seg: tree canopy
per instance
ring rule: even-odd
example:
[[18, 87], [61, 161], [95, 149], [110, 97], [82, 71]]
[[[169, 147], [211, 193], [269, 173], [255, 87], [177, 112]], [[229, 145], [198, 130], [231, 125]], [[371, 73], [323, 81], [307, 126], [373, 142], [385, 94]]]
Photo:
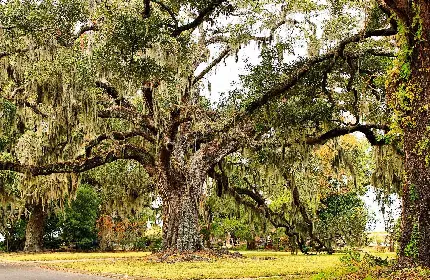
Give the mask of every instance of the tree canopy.
[[[402, 154], [400, 133], [396, 126], [390, 127], [393, 108], [389, 106], [386, 93], [387, 73], [396, 56], [393, 37], [399, 29], [392, 9], [378, 1], [277, 1], [217, 0], [191, 1], [129, 0], [89, 1], [62, 0], [58, 1], [3, 1], [0, 6], [0, 59], [3, 70], [0, 75], [2, 126], [0, 142], [2, 179], [8, 180], [8, 188], [2, 188], [2, 197], [10, 196], [13, 176], [20, 186], [16, 188], [32, 194], [28, 202], [33, 204], [60, 199], [73, 192], [80, 180], [95, 180], [107, 189], [115, 187], [119, 191], [109, 192], [120, 201], [132, 204], [145, 193], [152, 192], [162, 197], [164, 249], [195, 250], [202, 248], [199, 232], [199, 209], [209, 178], [217, 182], [220, 194], [224, 192], [251, 207], [260, 208], [275, 226], [283, 226], [300, 246], [309, 237], [316, 248], [329, 250], [330, 246], [314, 233], [315, 194], [329, 204], [330, 187], [360, 190], [367, 180], [360, 157], [365, 157], [363, 150], [347, 143], [339, 144], [336, 138], [360, 131], [375, 149], [390, 149], [393, 158]], [[240, 59], [240, 51], [248, 46], [255, 46], [260, 60], [258, 64], [250, 64], [232, 89], [215, 105], [209, 103], [204, 91], [217, 86], [207, 82], [207, 77], [231, 56]], [[288, 218], [266, 204], [265, 199], [285, 191], [286, 185], [289, 189], [293, 212]], [[377, 171], [389, 169], [391, 173], [375, 172], [375, 178], [386, 178], [389, 186], [401, 183], [397, 172], [401, 164], [378, 166]], [[326, 155], [325, 163], [317, 153]], [[267, 188], [267, 198], [261, 194]], [[295, 226], [306, 229], [299, 232]]]

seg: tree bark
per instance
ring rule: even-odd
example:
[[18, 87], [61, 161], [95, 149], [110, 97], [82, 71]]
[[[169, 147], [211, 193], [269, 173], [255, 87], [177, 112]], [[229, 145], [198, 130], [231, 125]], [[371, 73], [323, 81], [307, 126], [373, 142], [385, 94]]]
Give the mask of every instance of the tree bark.
[[163, 238], [163, 249], [167, 250], [188, 251], [197, 251], [203, 248], [202, 241], [200, 236], [199, 221], [199, 214], [200, 194], [191, 188], [184, 187], [177, 191], [170, 193], [163, 197], [163, 226], [162, 230]]
[[405, 171], [405, 179], [403, 187], [403, 194], [402, 230], [400, 250], [400, 261], [404, 264], [418, 264], [423, 266], [430, 267], [430, 175], [429, 160], [430, 152], [429, 133], [430, 117], [429, 113], [430, 107], [430, 3], [425, 0], [419, 0], [414, 3], [418, 9], [410, 8], [406, 10], [410, 24], [419, 18], [422, 30], [415, 24], [410, 26], [406, 36], [411, 43], [412, 53], [410, 60], [411, 77], [407, 84], [406, 91], [412, 95], [407, 101], [411, 108], [404, 110], [402, 125], [404, 133]]
[[43, 207], [41, 204], [37, 204], [32, 207], [33, 208], [31, 213], [29, 219], [26, 229], [26, 236], [24, 250], [26, 252], [38, 252], [43, 250], [43, 242], [44, 228], [45, 220], [47, 215], [43, 209]]

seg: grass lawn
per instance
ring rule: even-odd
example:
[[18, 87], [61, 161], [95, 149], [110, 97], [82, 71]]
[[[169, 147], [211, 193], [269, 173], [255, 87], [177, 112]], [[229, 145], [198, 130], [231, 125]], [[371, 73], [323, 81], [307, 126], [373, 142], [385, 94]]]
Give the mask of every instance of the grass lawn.
[[15, 261], [43, 261], [66, 260], [71, 260], [94, 259], [99, 259], [122, 258], [136, 258], [148, 256], [151, 252], [106, 252], [84, 253], [58, 252], [53, 253], [42, 253], [28, 254], [18, 253], [0, 254], [0, 260]]
[[[13, 260], [31, 260], [35, 261], [64, 260], [72, 260], [67, 262], [59, 262], [45, 263], [48, 267], [85, 271], [89, 273], [104, 274], [117, 274], [156, 279], [177, 279], [240, 278], [271, 277], [286, 279], [319, 279], [318, 273], [325, 271], [334, 271], [341, 266], [340, 258], [341, 254], [329, 255], [322, 254], [313, 256], [301, 255], [292, 255], [286, 252], [275, 252], [243, 251], [245, 258], [233, 259], [220, 259], [213, 261], [162, 263], [150, 262], [142, 258], [150, 253], [140, 252], [112, 253], [59, 253], [26, 255], [22, 254], [0, 254], [0, 259]], [[395, 255], [385, 253], [377, 255], [393, 257]], [[85, 259], [85, 261], [76, 261], [80, 259]]]

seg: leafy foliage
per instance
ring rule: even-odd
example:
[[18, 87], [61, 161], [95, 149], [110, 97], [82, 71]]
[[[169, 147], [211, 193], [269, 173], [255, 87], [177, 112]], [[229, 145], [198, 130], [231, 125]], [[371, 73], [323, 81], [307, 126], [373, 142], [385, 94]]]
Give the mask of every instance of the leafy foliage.
[[76, 200], [72, 201], [71, 206], [66, 206], [64, 212], [64, 216], [60, 218], [61, 229], [62, 231], [61, 235], [64, 242], [69, 243], [76, 243], [77, 248], [82, 249], [86, 249], [92, 247], [97, 239], [96, 223], [98, 216], [98, 210], [100, 203], [100, 201], [94, 189], [88, 185], [82, 185], [78, 188]]

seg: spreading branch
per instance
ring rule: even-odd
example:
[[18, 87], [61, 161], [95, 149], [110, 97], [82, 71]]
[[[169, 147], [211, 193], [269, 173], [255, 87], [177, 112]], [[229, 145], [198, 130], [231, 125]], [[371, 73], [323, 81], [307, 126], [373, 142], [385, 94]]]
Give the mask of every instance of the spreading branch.
[[[286, 233], [289, 237], [294, 238], [299, 247], [303, 253], [306, 253], [305, 248], [305, 241], [301, 235], [295, 230], [293, 225], [281, 214], [275, 212], [268, 207], [266, 203], [264, 198], [258, 193], [254, 191], [245, 188], [236, 187], [228, 189], [229, 194], [239, 203], [256, 211], [260, 213], [267, 218], [274, 227], [279, 228], [284, 228]], [[253, 200], [257, 205], [254, 204], [244, 199], [243, 196], [245, 196]]]
[[173, 37], [177, 37], [183, 32], [188, 30], [192, 30], [199, 26], [205, 19], [208, 16], [213, 12], [214, 12], [216, 8], [222, 4], [223, 3], [228, 1], [226, 0], [215, 0], [209, 4], [206, 8], [202, 10], [198, 16], [191, 22], [187, 24], [180, 26], [173, 31], [172, 35]]
[[245, 115], [250, 115], [269, 102], [277, 98], [297, 84], [300, 79], [304, 76], [311, 70], [313, 66], [318, 64], [322, 62], [335, 57], [342, 56], [345, 49], [348, 44], [361, 41], [367, 38], [374, 37], [387, 36], [391, 36], [397, 34], [397, 30], [391, 28], [386, 29], [381, 29], [368, 31], [360, 33], [345, 39], [340, 42], [337, 47], [323, 55], [313, 57], [304, 62], [302, 66], [297, 69], [292, 75], [279, 85], [268, 91], [260, 97], [255, 100], [248, 105], [245, 110]]
[[355, 132], [362, 132], [367, 138], [371, 145], [380, 146], [385, 144], [385, 141], [382, 139], [378, 139], [372, 129], [378, 129], [388, 131], [389, 127], [385, 125], [376, 125], [372, 124], [364, 125], [360, 124], [355, 126], [345, 127], [341, 127], [333, 129], [315, 138], [309, 138], [305, 140], [306, 144], [313, 145], [318, 144], [322, 144], [331, 139], [341, 136], [349, 134]]
[[39, 105], [29, 102], [28, 100], [20, 99], [15, 100], [11, 99], [6, 99], [9, 101], [20, 107], [27, 107], [31, 109], [34, 113], [42, 117], [46, 118], [49, 116], [41, 110], [38, 106]]
[[82, 35], [87, 32], [92, 31], [96, 31], [98, 30], [98, 26], [96, 24], [92, 23], [91, 24], [82, 26], [79, 30], [77, 34], [74, 38], [75, 40], [79, 38]]
[[[387, 14], [391, 14], [392, 11], [395, 15], [396, 14], [399, 19], [408, 26], [411, 24], [410, 19], [407, 12], [408, 11], [409, 1], [403, 0], [378, 0], [379, 5], [382, 10]], [[391, 12], [387, 12], [389, 11], [387, 10], [391, 11]]]
[[24, 86], [19, 86], [13, 90], [9, 97], [3, 96], [0, 95], [0, 98], [2, 98], [14, 104], [19, 107], [26, 107], [30, 108], [33, 112], [42, 117], [46, 118], [49, 116], [41, 110], [37, 104], [31, 102], [24, 98], [19, 98], [17, 97], [18, 93], [22, 93], [26, 90]]
[[123, 141], [131, 138], [139, 136], [152, 143], [156, 142], [153, 136], [142, 130], [135, 130], [137, 131], [125, 132], [115, 132], [108, 134], [102, 134], [96, 137], [95, 139], [91, 140], [85, 148], [85, 153], [88, 158], [91, 155], [92, 149], [104, 141], [110, 139], [119, 141]]
[[100, 109], [98, 112], [98, 117], [103, 118], [114, 118], [123, 119], [129, 121], [137, 126], [145, 128], [154, 135], [156, 135], [157, 131], [156, 127], [154, 126], [152, 118], [141, 114], [133, 109], [127, 108], [120, 106], [115, 106], [105, 109]]
[[36, 176], [63, 173], [81, 173], [112, 162], [122, 159], [127, 159], [136, 160], [144, 166], [149, 173], [153, 172], [152, 167], [154, 163], [153, 157], [143, 149], [127, 144], [119, 147], [119, 148], [103, 154], [89, 158], [72, 161], [62, 162], [44, 165], [28, 165], [17, 162], [5, 161], [0, 161], [0, 170], [7, 170], [25, 174]]
[[153, 2], [159, 5], [161, 9], [167, 12], [170, 16], [174, 23], [174, 25], [172, 27], [175, 29], [177, 29], [179, 25], [179, 23], [177, 19], [177, 16], [173, 10], [168, 6], [162, 2], [158, 0], [150, 0]]

